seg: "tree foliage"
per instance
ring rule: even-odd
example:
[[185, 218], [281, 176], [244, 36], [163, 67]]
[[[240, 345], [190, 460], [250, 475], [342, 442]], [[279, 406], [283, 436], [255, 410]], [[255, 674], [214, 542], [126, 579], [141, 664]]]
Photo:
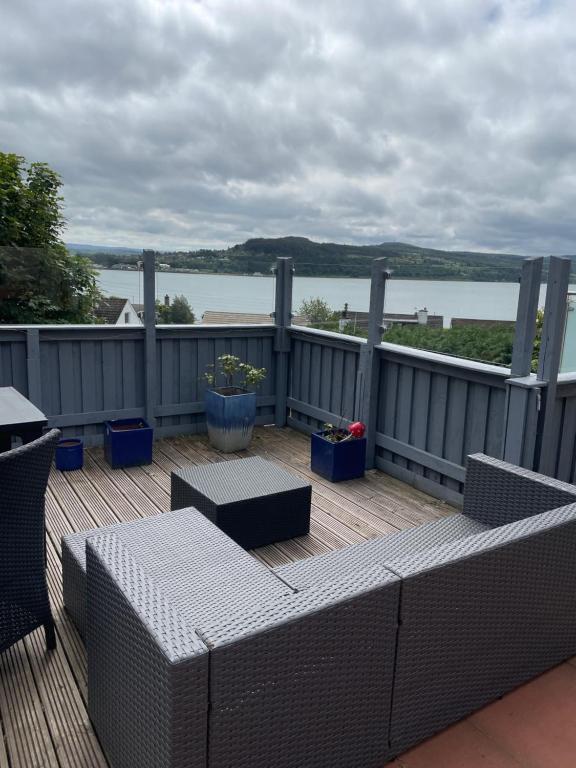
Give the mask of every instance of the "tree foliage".
[[175, 296], [171, 305], [171, 322], [177, 324], [193, 324], [195, 321], [195, 317], [188, 301], [183, 295], [179, 296]]
[[237, 356], [230, 354], [223, 354], [218, 357], [215, 365], [209, 364], [204, 375], [207, 382], [212, 386], [217, 385], [219, 381], [223, 379], [227, 389], [234, 389], [239, 386], [242, 389], [256, 389], [265, 380], [267, 373], [266, 368], [258, 368], [248, 363], [244, 362]]
[[514, 334], [514, 330], [508, 326], [481, 327], [475, 326], [464, 326], [447, 329], [436, 329], [418, 325], [416, 326], [394, 326], [384, 334], [383, 341], [416, 348], [423, 349], [480, 361], [508, 366], [511, 361]]
[[311, 297], [308, 299], [303, 300], [299, 308], [298, 313], [306, 318], [310, 324], [314, 325], [327, 323], [334, 320], [334, 313], [325, 300], [319, 297]]
[[78, 323], [93, 322], [93, 308], [99, 295], [96, 287], [95, 274], [89, 261], [80, 256], [68, 252], [61, 238], [65, 225], [63, 213], [63, 199], [60, 193], [62, 182], [60, 176], [45, 163], [27, 163], [24, 157], [0, 152], [0, 323]]
[[185, 296], [175, 296], [170, 305], [166, 305], [157, 303], [157, 310], [160, 322], [164, 324], [193, 324], [195, 321], [195, 316], [191, 307]]

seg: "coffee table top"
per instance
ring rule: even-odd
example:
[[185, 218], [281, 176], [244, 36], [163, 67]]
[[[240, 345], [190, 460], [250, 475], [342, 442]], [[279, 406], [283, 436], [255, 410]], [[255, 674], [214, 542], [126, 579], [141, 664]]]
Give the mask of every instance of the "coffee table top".
[[304, 482], [271, 462], [258, 457], [219, 462], [213, 464], [190, 466], [173, 472], [217, 505], [227, 504], [304, 488], [309, 488], [311, 484]]

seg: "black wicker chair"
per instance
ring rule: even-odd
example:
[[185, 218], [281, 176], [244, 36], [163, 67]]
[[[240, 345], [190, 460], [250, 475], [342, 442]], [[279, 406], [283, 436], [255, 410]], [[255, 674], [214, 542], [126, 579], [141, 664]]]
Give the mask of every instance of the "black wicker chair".
[[44, 626], [48, 650], [56, 647], [56, 639], [54, 625], [49, 602], [46, 577], [45, 538], [45, 495], [51, 463], [60, 434], [59, 430], [53, 430], [33, 442], [0, 454], [0, 653], [39, 626]]

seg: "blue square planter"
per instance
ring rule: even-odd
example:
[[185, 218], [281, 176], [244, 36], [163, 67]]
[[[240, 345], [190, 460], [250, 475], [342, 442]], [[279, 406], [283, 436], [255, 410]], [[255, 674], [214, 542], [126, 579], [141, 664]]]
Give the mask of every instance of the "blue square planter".
[[144, 419], [119, 419], [105, 422], [105, 437], [104, 446], [106, 459], [112, 468], [118, 468], [152, 463], [153, 430]]
[[311, 470], [332, 482], [337, 482], [362, 477], [365, 471], [366, 451], [366, 438], [351, 439], [341, 442], [335, 443], [325, 439], [325, 430], [311, 435]]

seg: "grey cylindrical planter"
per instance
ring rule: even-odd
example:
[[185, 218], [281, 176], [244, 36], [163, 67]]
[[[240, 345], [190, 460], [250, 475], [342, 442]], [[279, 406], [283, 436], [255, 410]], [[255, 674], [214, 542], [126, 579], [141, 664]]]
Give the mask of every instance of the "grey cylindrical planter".
[[222, 394], [223, 391], [231, 391], [224, 388], [218, 390], [207, 390], [205, 394], [206, 417], [209, 439], [212, 446], [225, 453], [246, 449], [251, 441], [256, 414], [256, 393], [234, 388], [234, 394]]

